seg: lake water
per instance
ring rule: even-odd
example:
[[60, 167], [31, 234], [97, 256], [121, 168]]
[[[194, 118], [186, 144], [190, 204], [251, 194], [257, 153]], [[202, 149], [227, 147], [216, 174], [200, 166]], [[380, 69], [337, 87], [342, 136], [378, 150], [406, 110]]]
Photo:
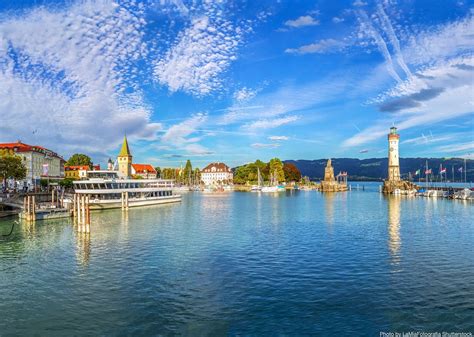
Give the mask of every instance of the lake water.
[[[118, 335], [255, 336], [348, 335], [379, 336], [380, 331], [474, 331], [474, 203], [441, 199], [386, 197], [378, 193], [378, 185], [366, 184], [367, 189], [336, 194], [300, 191], [283, 193], [277, 196], [252, 193], [205, 194], [189, 193], [180, 204], [133, 209], [126, 213], [116, 210], [92, 213], [91, 234], [78, 233], [70, 220], [18, 224], [11, 236], [0, 241], [0, 336], [35, 334], [39, 336], [71, 335]], [[9, 231], [11, 222], [3, 221], [0, 225], [1, 234]]]

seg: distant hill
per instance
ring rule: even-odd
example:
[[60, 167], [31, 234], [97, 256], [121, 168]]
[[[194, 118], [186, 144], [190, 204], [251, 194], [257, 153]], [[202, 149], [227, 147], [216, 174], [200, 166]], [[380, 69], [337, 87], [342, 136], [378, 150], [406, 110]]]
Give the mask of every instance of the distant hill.
[[[349, 176], [349, 180], [382, 180], [387, 177], [388, 163], [388, 158], [382, 158], [358, 159], [350, 158], [333, 158], [332, 163], [336, 175], [339, 171], [347, 171]], [[458, 170], [460, 167], [464, 167], [464, 159], [458, 158], [445, 159], [443, 158], [400, 158], [400, 168], [402, 177], [407, 177], [409, 172], [413, 174], [416, 170], [420, 169], [422, 173], [421, 177], [424, 178], [424, 170], [426, 161], [428, 161], [429, 168], [432, 168], [434, 175], [438, 178], [440, 164], [447, 168], [447, 176], [448, 180], [452, 180], [452, 167], [454, 167], [454, 175], [455, 181], [461, 181], [461, 174]], [[296, 165], [303, 176], [307, 176], [312, 180], [321, 180], [324, 176], [324, 169], [328, 159], [317, 159], [315, 160], [285, 160], [284, 162], [292, 163]], [[467, 174], [467, 181], [474, 181], [474, 160], [466, 160]], [[462, 178], [464, 180], [464, 172]]]

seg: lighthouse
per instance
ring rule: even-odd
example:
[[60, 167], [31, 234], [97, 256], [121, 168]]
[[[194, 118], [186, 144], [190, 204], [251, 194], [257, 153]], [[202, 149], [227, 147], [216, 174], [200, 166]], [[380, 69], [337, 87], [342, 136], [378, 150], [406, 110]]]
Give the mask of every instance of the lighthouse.
[[400, 136], [397, 132], [397, 128], [393, 126], [390, 128], [390, 132], [388, 135], [389, 150], [388, 155], [388, 181], [400, 181], [399, 153], [399, 140]]

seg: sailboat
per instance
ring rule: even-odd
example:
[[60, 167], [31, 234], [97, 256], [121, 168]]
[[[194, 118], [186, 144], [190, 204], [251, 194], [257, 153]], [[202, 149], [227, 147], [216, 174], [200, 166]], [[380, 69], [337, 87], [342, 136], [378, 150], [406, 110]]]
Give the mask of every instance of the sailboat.
[[285, 191], [285, 187], [283, 186], [279, 186], [278, 183], [278, 177], [276, 169], [275, 172], [272, 174], [270, 174], [270, 186], [266, 186], [262, 187], [261, 191], [264, 192], [280, 192]]
[[257, 185], [253, 185], [251, 188], [252, 193], [253, 192], [257, 192], [262, 190], [262, 184], [263, 186], [260, 170], [261, 169], [257, 168]]

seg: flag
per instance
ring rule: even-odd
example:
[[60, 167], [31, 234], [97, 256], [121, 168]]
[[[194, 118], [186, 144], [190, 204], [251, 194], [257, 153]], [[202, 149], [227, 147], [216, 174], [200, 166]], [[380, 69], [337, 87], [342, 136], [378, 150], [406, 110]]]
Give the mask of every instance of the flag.
[[440, 170], [440, 174], [446, 173], [446, 168], [441, 168]]
[[415, 173], [415, 175], [419, 175], [421, 171], [420, 170], [419, 168]]
[[458, 172], [463, 172], [463, 167], [460, 167], [458, 170]]
[[43, 176], [48, 176], [49, 172], [49, 164], [44, 164], [42, 165], [43, 171]]
[[425, 175], [432, 174], [432, 169], [427, 169], [429, 170], [425, 170]]

